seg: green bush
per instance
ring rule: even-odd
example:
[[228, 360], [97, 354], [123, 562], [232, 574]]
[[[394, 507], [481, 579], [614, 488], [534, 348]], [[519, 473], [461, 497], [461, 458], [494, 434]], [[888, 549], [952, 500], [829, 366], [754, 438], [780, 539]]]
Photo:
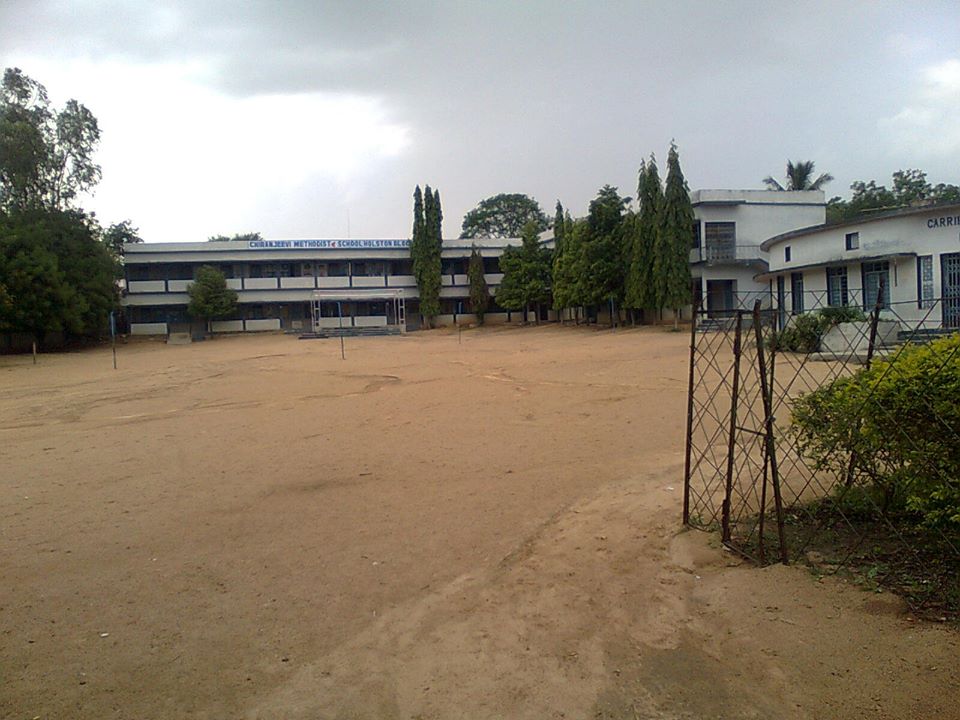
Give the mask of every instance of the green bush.
[[821, 338], [834, 325], [845, 322], [866, 321], [866, 317], [860, 309], [855, 307], [824, 308], [795, 316], [786, 328], [770, 336], [768, 343], [770, 349], [795, 352], [810, 353], [819, 351]]
[[[862, 369], [853, 376], [838, 379], [793, 401], [791, 430], [803, 455], [813, 463], [814, 470], [831, 472], [839, 481], [838, 499], [847, 495], [858, 504], [870, 499], [878, 512], [912, 514], [925, 525], [951, 527], [960, 531], [960, 355], [960, 334], [921, 346], [906, 346], [896, 357], [875, 361], [869, 369]], [[854, 484], [868, 491], [853, 490]]]

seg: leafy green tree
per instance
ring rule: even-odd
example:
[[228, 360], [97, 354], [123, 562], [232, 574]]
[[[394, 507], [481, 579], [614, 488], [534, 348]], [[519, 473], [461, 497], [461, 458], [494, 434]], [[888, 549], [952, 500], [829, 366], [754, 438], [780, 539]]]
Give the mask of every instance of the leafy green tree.
[[534, 221], [540, 233], [549, 227], [549, 220], [536, 200], [524, 194], [500, 194], [481, 201], [477, 207], [467, 213], [462, 222], [461, 238], [514, 238], [519, 237], [526, 222]]
[[529, 315], [531, 305], [547, 302], [550, 295], [551, 252], [539, 243], [539, 224], [534, 220], [529, 220], [521, 231], [522, 243], [521, 247], [508, 247], [500, 259], [500, 265], [504, 276], [496, 293], [497, 303], [503, 307], [512, 310], [525, 309], [525, 321]]
[[110, 226], [103, 232], [103, 241], [116, 258], [122, 257], [123, 251], [123, 244], [128, 243], [143, 243], [143, 239], [139, 235], [139, 229], [132, 226], [131, 220], [125, 220]]
[[101, 167], [92, 161], [100, 138], [100, 132], [96, 118], [86, 107], [71, 98], [59, 112], [52, 109], [44, 86], [30, 78], [17, 68], [6, 68], [0, 88], [0, 209], [21, 211], [34, 208], [57, 210], [69, 208], [80, 193], [92, 190], [101, 178]]
[[917, 169], [909, 169], [893, 172], [893, 188], [889, 189], [884, 185], [879, 185], [873, 180], [867, 182], [857, 181], [851, 184], [852, 196], [848, 202], [839, 196], [830, 199], [827, 205], [827, 221], [832, 223], [853, 220], [863, 215], [910, 206], [930, 206], [960, 202], [960, 186], [941, 183], [934, 186], [929, 183], [925, 172]]
[[468, 265], [468, 277], [470, 289], [470, 304], [472, 312], [476, 315], [480, 325], [484, 324], [484, 317], [490, 301], [490, 295], [484, 272], [484, 264], [483, 259], [475, 245], [473, 245]]
[[781, 191], [818, 190], [834, 179], [830, 173], [822, 173], [814, 178], [815, 166], [814, 161], [799, 161], [795, 163], [788, 160], [786, 168], [786, 186], [782, 185], [779, 181], [771, 176], [766, 177], [763, 181], [770, 190]]
[[264, 240], [260, 232], [249, 232], [247, 233], [239, 233], [232, 236], [220, 235], [211, 236], [208, 238], [208, 242], [241, 241], [243, 242], [260, 241]]
[[623, 298], [624, 285], [623, 220], [625, 210], [631, 199], [620, 196], [617, 187], [606, 185], [600, 189], [596, 198], [590, 202], [587, 220], [587, 231], [582, 237], [582, 257], [579, 266], [579, 292], [581, 304], [589, 306], [611, 306], [611, 324], [615, 323], [615, 312]]
[[188, 312], [192, 317], [209, 323], [213, 320], [225, 317], [235, 312], [238, 295], [233, 289], [227, 287], [226, 278], [220, 270], [214, 267], [206, 265], [200, 267], [197, 271], [193, 282], [188, 289], [189, 299]]
[[419, 310], [428, 326], [432, 326], [433, 319], [440, 313], [441, 263], [442, 238], [440, 229], [442, 221], [442, 213], [439, 206], [439, 193], [435, 194], [428, 185], [422, 193], [418, 185], [414, 194], [414, 212], [413, 235], [411, 245], [411, 257], [419, 295]]
[[680, 166], [679, 155], [675, 144], [671, 143], [668, 159], [668, 168], [658, 235], [654, 248], [654, 279], [658, 309], [670, 308], [674, 310], [674, 329], [678, 326], [680, 310], [691, 301], [691, 276], [689, 262], [689, 252], [692, 245], [694, 216], [688, 188]]
[[625, 287], [625, 301], [628, 307], [637, 310], [651, 310], [657, 307], [657, 291], [653, 273], [654, 269], [654, 254], [660, 227], [660, 216], [663, 200], [663, 192], [655, 157], [651, 155], [649, 162], [643, 162], [639, 171], [638, 190], [639, 211], [626, 228], [626, 234], [630, 241], [629, 252], [629, 262]]
[[12, 303], [3, 313], [3, 322], [9, 330], [32, 333], [41, 345], [46, 332], [62, 331], [74, 334], [97, 335], [105, 329], [109, 312], [117, 307], [116, 262], [106, 246], [98, 240], [98, 230], [94, 221], [79, 211], [31, 210], [0, 213], [0, 285], [4, 286]]

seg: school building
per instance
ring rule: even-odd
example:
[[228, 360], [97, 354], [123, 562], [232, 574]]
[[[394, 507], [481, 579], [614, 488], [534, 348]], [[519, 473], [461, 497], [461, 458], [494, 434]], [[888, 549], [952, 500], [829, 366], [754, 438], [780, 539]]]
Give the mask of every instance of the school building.
[[[339, 327], [354, 328], [389, 327], [406, 330], [420, 327], [418, 296], [407, 239], [315, 239], [126, 244], [124, 248], [125, 288], [123, 303], [132, 334], [150, 335], [189, 330], [192, 322], [187, 312], [189, 300], [187, 289], [199, 267], [209, 265], [218, 268], [238, 295], [236, 315], [212, 322], [213, 332], [273, 331], [307, 332]], [[442, 255], [441, 315], [436, 319], [440, 324], [471, 320], [467, 266], [474, 242], [484, 260], [485, 278], [493, 296], [502, 278], [498, 262], [505, 248], [521, 241], [512, 239], [456, 240], [444, 240]], [[500, 309], [492, 298], [486, 320], [494, 323], [520, 319], [520, 315]]]
[[911, 208], [881, 213], [849, 222], [798, 229], [769, 238], [761, 245], [768, 258], [768, 270], [756, 278], [769, 283], [771, 296], [784, 324], [791, 316], [825, 307], [854, 306], [870, 313], [880, 298], [881, 318], [896, 319], [904, 329], [960, 329], [960, 204]]

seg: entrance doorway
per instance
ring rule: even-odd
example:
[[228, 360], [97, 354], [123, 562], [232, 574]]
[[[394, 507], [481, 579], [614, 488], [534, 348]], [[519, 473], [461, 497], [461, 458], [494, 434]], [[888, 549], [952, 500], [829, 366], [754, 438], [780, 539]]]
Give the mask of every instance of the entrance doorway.
[[736, 286], [736, 280], [707, 280], [707, 313], [710, 318], [730, 317], [736, 308], [735, 300]]
[[942, 319], [943, 327], [949, 329], [960, 329], [960, 253], [941, 254], [942, 302]]

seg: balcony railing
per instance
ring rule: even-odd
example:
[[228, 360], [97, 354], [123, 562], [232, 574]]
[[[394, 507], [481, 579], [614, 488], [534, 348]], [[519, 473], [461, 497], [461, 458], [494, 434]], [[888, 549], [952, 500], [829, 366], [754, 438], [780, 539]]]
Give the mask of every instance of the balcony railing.
[[725, 263], [752, 262], [763, 259], [763, 255], [759, 245], [732, 245], [714, 246], [708, 245], [700, 248], [693, 248], [690, 253], [690, 262]]
[[[226, 282], [228, 287], [235, 290], [267, 290], [349, 288], [416, 287], [416, 278], [411, 275], [365, 276], [304, 276], [273, 278], [228, 278]], [[127, 283], [128, 294], [186, 293], [193, 280], [132, 280]], [[468, 276], [460, 274], [452, 275], [442, 275], [442, 286], [447, 287], [461, 287], [470, 285]], [[497, 285], [502, 281], [503, 274], [485, 274], [488, 284]]]

